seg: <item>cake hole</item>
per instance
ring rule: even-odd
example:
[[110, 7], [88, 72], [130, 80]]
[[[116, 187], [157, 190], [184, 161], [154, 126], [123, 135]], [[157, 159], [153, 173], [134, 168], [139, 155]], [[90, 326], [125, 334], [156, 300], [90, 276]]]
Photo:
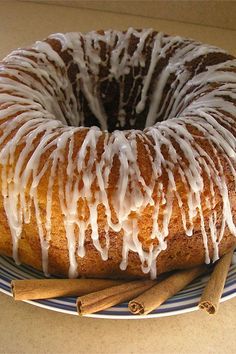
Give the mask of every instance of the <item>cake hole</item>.
[[65, 101], [61, 100], [59, 104], [63, 117], [63, 122], [68, 125], [73, 126], [84, 126], [86, 127], [97, 126], [103, 130], [111, 132], [115, 130], [142, 130], [159, 122], [175, 116], [175, 112], [172, 109], [174, 105], [174, 93], [179, 81], [175, 73], [167, 72], [169, 60], [175, 48], [167, 52], [165, 57], [160, 56], [156, 61], [159, 64], [151, 66], [153, 44], [151, 35], [148, 44], [144, 48], [142, 53], [139, 53], [139, 57], [135, 62], [133, 59], [139, 40], [134, 38], [130, 48], [129, 54], [126, 58], [125, 64], [121, 61], [123, 53], [115, 65], [111, 63], [111, 48], [100, 45], [99, 49], [93, 48], [98, 59], [99, 63], [95, 62], [90, 53], [86, 52], [84, 56], [86, 59], [81, 65], [81, 57], [80, 63], [76, 64], [76, 50], [82, 50], [74, 48], [69, 54], [64, 52], [60, 53], [67, 66], [66, 80], [69, 80], [68, 87], [70, 86], [70, 97], [68, 92], [64, 92], [60, 97], [65, 97]]

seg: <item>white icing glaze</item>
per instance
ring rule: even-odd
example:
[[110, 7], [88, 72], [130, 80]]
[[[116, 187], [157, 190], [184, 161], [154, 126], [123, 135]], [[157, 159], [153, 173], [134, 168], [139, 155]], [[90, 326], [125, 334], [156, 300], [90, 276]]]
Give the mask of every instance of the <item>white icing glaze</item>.
[[[69, 276], [75, 278], [78, 274], [76, 256], [85, 257], [85, 231], [89, 229], [94, 246], [104, 260], [108, 259], [110, 242], [109, 230], [123, 234], [123, 245], [121, 269], [126, 270], [130, 250], [138, 254], [144, 274], [150, 272], [152, 277], [156, 277], [156, 260], [161, 251], [165, 250], [174, 201], [176, 200], [181, 211], [183, 228], [187, 236], [192, 237], [199, 221], [204, 246], [206, 263], [210, 262], [208, 243], [210, 237], [214, 248], [213, 262], [219, 258], [218, 249], [226, 227], [236, 236], [236, 231], [229, 192], [224, 173], [223, 162], [228, 164], [233, 178], [236, 184], [235, 161], [236, 76], [236, 59], [205, 67], [205, 71], [192, 76], [190, 71], [186, 69], [186, 64], [209, 53], [225, 53], [220, 49], [178, 37], [165, 36], [161, 33], [155, 34], [149, 29], [138, 31], [131, 28], [125, 33], [107, 30], [102, 35], [92, 31], [84, 36], [79, 33], [55, 34], [48, 37], [59, 42], [62, 50], [68, 52], [74, 65], [78, 68], [76, 93], [67, 75], [68, 67], [58, 53], [47, 42], [36, 42], [32, 49], [20, 49], [13, 52], [4, 59], [0, 68], [0, 126], [2, 133], [0, 137], [0, 158], [3, 202], [12, 237], [14, 260], [19, 263], [18, 244], [24, 224], [30, 223], [32, 217], [30, 211], [33, 204], [42, 252], [42, 264], [44, 272], [48, 275], [48, 252], [50, 245], [52, 227], [51, 223], [54, 184], [58, 183], [60, 207], [67, 239], [70, 265]], [[102, 41], [110, 51], [110, 64], [108, 78], [120, 82], [120, 91], [118, 119], [121, 127], [125, 127], [125, 117], [123, 80], [133, 67], [145, 68], [145, 57], [143, 53], [146, 43], [153, 34], [151, 41], [152, 52], [148, 69], [135, 99], [135, 110], [138, 115], [148, 106], [145, 130], [116, 131], [107, 133], [109, 121], [98, 88], [98, 76], [102, 62], [100, 54]], [[157, 241], [157, 246], [151, 243], [149, 250], [144, 250], [139, 237], [139, 217], [148, 206], [153, 208], [150, 240]], [[143, 143], [152, 167], [151, 182], [147, 185], [139, 167], [137, 143], [138, 138]], [[81, 92], [84, 96], [91, 111], [97, 119], [102, 130], [95, 127], [88, 129], [84, 127], [84, 116], [76, 96]], [[119, 173], [116, 190], [109, 201], [108, 192], [110, 171], [117, 156], [119, 160]], [[101, 244], [98, 221], [98, 208], [100, 204], [104, 206], [106, 216], [105, 243]], [[39, 186], [46, 175], [48, 175], [45, 216], [40, 206]], [[175, 48], [157, 79], [153, 80], [158, 63]], [[218, 226], [219, 215], [216, 206], [216, 192], [220, 195], [222, 206], [222, 220]], [[163, 92], [172, 74], [174, 78], [171, 84], [172, 96], [167, 95], [163, 101]], [[210, 195], [206, 200], [207, 216], [202, 208], [203, 193], [209, 185]], [[132, 55], [128, 51], [131, 35], [139, 39]], [[85, 210], [78, 211], [78, 202], [85, 201], [89, 211], [89, 220], [85, 218]], [[76, 134], [85, 134], [79, 150], [75, 149]], [[99, 160], [97, 156], [97, 143], [103, 138], [103, 151]], [[186, 201], [177, 187], [177, 178], [186, 190]], [[168, 177], [168, 184], [164, 187], [162, 177], [165, 172]], [[206, 142], [211, 148], [212, 154], [207, 153], [203, 147]], [[117, 221], [112, 219], [111, 202]], [[97, 186], [96, 192], [91, 192], [94, 182]], [[16, 149], [22, 146], [21, 151], [16, 155]], [[40, 161], [46, 156], [43, 167]], [[217, 82], [216, 88], [208, 86]], [[154, 156], [150, 152], [150, 145], [154, 151]], [[192, 134], [190, 127], [196, 130]], [[161, 116], [163, 121], [157, 122]]]

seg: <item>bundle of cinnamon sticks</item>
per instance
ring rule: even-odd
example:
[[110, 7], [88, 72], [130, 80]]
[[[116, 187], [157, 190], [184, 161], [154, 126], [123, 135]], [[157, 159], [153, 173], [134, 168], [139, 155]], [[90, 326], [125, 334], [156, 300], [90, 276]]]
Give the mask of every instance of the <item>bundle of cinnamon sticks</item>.
[[[85, 315], [97, 312], [126, 301], [129, 301], [128, 307], [132, 314], [146, 315], [157, 308], [167, 300], [190, 283], [199, 276], [208, 272], [206, 265], [186, 270], [178, 271], [161, 280], [141, 280], [126, 282], [122, 281], [99, 279], [48, 279], [12, 280], [12, 292], [15, 300], [31, 300], [52, 298], [57, 297], [72, 296], [77, 297], [77, 310], [79, 315]], [[199, 308], [204, 309], [210, 314], [216, 313], [218, 309], [220, 300], [230, 265], [233, 253], [233, 249], [216, 263], [216, 264], [200, 300], [199, 304]]]

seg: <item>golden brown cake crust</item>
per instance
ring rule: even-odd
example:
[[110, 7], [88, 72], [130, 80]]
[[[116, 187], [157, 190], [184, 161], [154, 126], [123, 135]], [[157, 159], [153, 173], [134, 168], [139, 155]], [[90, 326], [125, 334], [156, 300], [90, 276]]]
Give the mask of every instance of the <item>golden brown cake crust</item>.
[[[235, 83], [229, 83], [229, 72], [236, 77], [236, 64], [234, 58], [220, 49], [200, 44], [190, 40], [161, 35], [154, 31], [132, 31], [123, 32], [102, 32], [73, 36], [55, 35], [29, 49], [13, 52], [2, 63], [0, 91], [1, 131], [0, 150], [0, 253], [52, 274], [93, 277], [131, 278], [153, 276], [176, 269], [203, 264], [207, 260], [215, 260], [229, 250], [235, 242], [234, 227], [236, 201], [234, 172], [235, 166], [235, 120], [236, 112]], [[83, 58], [76, 59], [75, 41], [79, 39]], [[65, 124], [83, 126], [99, 125], [103, 130], [89, 128], [68, 128]], [[103, 113], [110, 119], [104, 129]], [[155, 100], [160, 102], [154, 114], [149, 113], [154, 110]], [[83, 62], [88, 62], [89, 69], [84, 73]], [[120, 223], [122, 227], [117, 231], [111, 227]], [[99, 176], [107, 183], [103, 190]], [[35, 120], [35, 124], [26, 128], [27, 122]], [[145, 44], [139, 52], [138, 45], [142, 40]], [[152, 74], [149, 83], [147, 79], [153, 64]], [[156, 82], [163, 82], [162, 88], [155, 86]], [[99, 63], [94, 59], [98, 53], [101, 59]], [[83, 241], [81, 229], [86, 224]], [[154, 66], [155, 56], [161, 59]], [[175, 108], [175, 102], [181, 95], [181, 99]], [[182, 69], [178, 80], [178, 66]], [[152, 124], [145, 127], [148, 118]], [[120, 106], [121, 96], [123, 101], [122, 110]], [[157, 42], [160, 47], [155, 54]], [[115, 58], [119, 64], [113, 65]], [[123, 65], [122, 74], [118, 72]], [[113, 54], [120, 49], [119, 55]], [[166, 120], [169, 115], [174, 119]], [[125, 65], [121, 58], [126, 58]], [[90, 82], [90, 77], [97, 78]], [[120, 129], [120, 134], [113, 132]], [[86, 182], [89, 186], [87, 195]]]

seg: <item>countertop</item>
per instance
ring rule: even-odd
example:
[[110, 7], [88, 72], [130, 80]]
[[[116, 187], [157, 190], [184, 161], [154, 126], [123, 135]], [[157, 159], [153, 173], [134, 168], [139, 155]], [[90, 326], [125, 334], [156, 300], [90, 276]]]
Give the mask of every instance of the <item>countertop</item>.
[[[236, 298], [221, 304], [218, 314], [214, 316], [210, 316], [201, 311], [170, 317], [156, 319], [134, 320], [109, 320], [82, 318], [53, 312], [20, 302], [15, 302], [8, 296], [0, 293], [0, 353], [70, 353], [130, 353], [141, 354], [150, 353], [235, 353], [236, 341], [235, 335], [236, 323]], [[166, 32], [190, 37], [223, 47], [233, 54], [236, 54], [235, 40], [236, 32], [234, 31], [205, 26], [185, 24], [179, 22], [159, 20], [136, 16], [114, 14], [106, 12], [51, 5], [33, 4], [21, 2], [3, 1], [0, 4], [0, 56], [2, 57], [17, 47], [24, 46], [53, 32], [82, 31], [105, 28], [150, 27]]]

